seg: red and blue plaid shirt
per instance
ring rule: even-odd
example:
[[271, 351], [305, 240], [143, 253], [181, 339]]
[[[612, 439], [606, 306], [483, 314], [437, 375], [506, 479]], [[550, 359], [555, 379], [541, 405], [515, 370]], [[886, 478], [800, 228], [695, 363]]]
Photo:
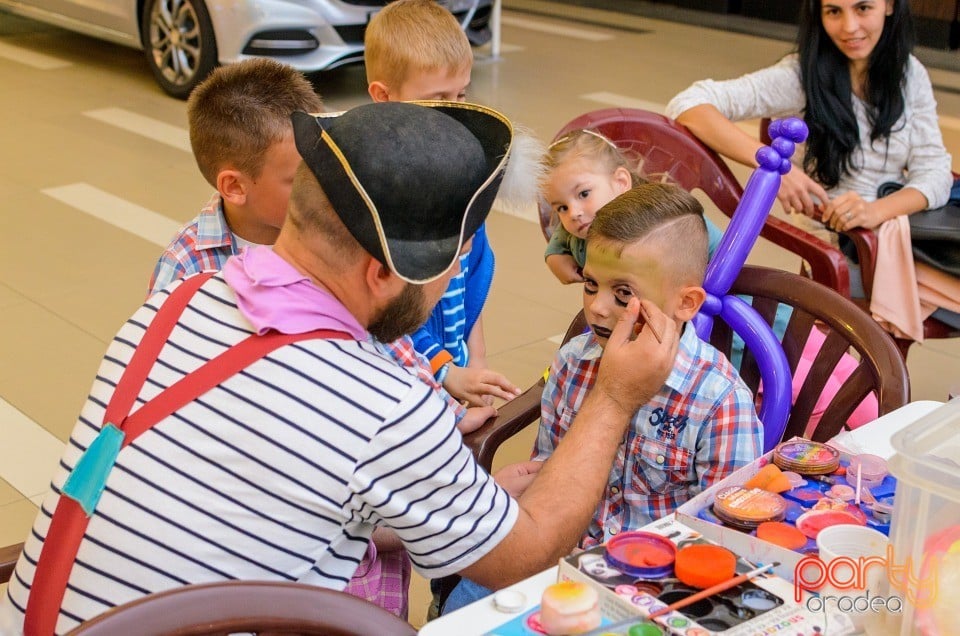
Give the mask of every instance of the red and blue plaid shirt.
[[[637, 412], [618, 451], [602, 501], [581, 542], [581, 547], [588, 548], [607, 541], [618, 532], [637, 529], [668, 514], [704, 489], [762, 455], [763, 428], [755, 412], [754, 397], [727, 359], [712, 346], [699, 340], [692, 325], [687, 325], [682, 335], [675, 365], [660, 392]], [[597, 376], [602, 349], [591, 331], [575, 338], [560, 349], [552, 366], [542, 397], [542, 417], [532, 457], [543, 461], [549, 457], [573, 421]]]
[[456, 423], [460, 422], [466, 414], [466, 407], [447, 392], [435, 378], [430, 363], [424, 355], [415, 350], [412, 338], [408, 335], [390, 343], [383, 343], [371, 337], [371, 341], [384, 353], [396, 361], [409, 372], [417, 377], [424, 383], [431, 387], [444, 399], [448, 406], [454, 413]]
[[183, 226], [159, 259], [150, 281], [149, 294], [153, 294], [175, 281], [190, 275], [205, 271], [220, 271], [229, 257], [237, 252], [236, 242], [223, 214], [222, 201], [220, 193], [214, 193], [197, 217]]

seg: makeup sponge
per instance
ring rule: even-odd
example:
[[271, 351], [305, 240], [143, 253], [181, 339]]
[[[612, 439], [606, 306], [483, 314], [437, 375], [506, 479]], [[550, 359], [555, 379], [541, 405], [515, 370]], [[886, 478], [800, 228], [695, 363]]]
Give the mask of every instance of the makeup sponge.
[[594, 588], [582, 582], [565, 581], [551, 585], [544, 591], [541, 601], [540, 618], [541, 626], [548, 635], [580, 634], [598, 628], [601, 623], [598, 594]]
[[758, 488], [775, 493], [785, 492], [792, 488], [792, 484], [789, 478], [785, 476], [779, 467], [771, 463], [763, 467], [751, 478], [742, 486], [747, 489]]
[[723, 547], [709, 544], [694, 544], [681, 549], [677, 552], [675, 564], [675, 576], [684, 583], [692, 587], [704, 589], [728, 580], [734, 576], [736, 571], [736, 556], [730, 551]]

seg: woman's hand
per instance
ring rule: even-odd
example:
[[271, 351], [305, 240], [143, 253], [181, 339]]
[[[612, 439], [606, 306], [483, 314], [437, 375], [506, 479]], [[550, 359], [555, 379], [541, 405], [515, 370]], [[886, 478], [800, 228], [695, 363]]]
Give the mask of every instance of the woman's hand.
[[829, 202], [824, 208], [821, 222], [838, 232], [846, 231], [858, 227], [873, 229], [880, 225], [885, 219], [883, 215], [874, 202], [867, 202], [856, 192], [849, 191], [838, 196]]
[[810, 218], [818, 218], [820, 214], [820, 208], [830, 199], [822, 186], [808, 176], [798, 167], [794, 166], [789, 172], [781, 177], [781, 184], [778, 193], [778, 199], [786, 212], [801, 212]]

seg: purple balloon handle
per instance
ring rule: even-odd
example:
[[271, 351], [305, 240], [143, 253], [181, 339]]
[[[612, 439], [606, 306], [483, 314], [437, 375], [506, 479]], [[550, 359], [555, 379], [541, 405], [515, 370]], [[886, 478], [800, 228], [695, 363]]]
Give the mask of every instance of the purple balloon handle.
[[715, 316], [720, 315], [743, 340], [757, 361], [764, 390], [759, 416], [764, 425], [764, 452], [776, 446], [785, 430], [792, 402], [792, 379], [782, 347], [769, 325], [747, 304], [737, 297], [728, 295], [729, 290], [742, 268], [763, 227], [776, 199], [782, 176], [791, 169], [790, 159], [797, 145], [805, 140], [808, 133], [805, 123], [796, 117], [772, 122], [768, 130], [773, 142], [757, 150], [758, 167], [749, 178], [742, 197], [706, 271], [704, 285], [708, 297], [693, 322], [700, 338], [708, 342]]

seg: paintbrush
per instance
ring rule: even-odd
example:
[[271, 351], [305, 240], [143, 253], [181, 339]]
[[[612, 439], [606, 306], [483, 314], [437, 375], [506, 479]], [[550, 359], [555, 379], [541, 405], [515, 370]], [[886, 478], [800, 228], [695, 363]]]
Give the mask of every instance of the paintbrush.
[[[662, 343], [662, 336], [653, 325], [650, 321], [650, 318], [642, 303], [639, 307], [640, 318], [641, 316], [645, 324], [650, 328], [651, 332], [658, 343]], [[637, 323], [634, 328], [634, 336], [638, 335], [642, 329], [643, 325]]]
[[769, 570], [779, 566], [780, 562], [773, 562], [732, 578], [684, 598], [661, 609], [653, 612], [648, 616], [649, 620], [671, 612], [672, 611], [692, 604], [698, 601], [741, 584]]

